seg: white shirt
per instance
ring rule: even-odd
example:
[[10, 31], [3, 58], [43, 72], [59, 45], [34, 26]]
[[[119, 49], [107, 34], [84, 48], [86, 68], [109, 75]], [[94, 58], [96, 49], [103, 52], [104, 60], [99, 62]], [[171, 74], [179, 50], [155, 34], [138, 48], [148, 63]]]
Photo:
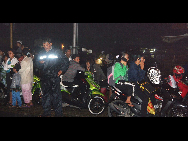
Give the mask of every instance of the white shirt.
[[24, 84], [28, 84], [33, 82], [33, 63], [32, 58], [26, 56], [22, 61], [21, 64], [21, 69], [19, 71], [20, 76], [21, 74], [21, 85]]
[[3, 63], [4, 69], [5, 71], [11, 69], [9, 68], [14, 68], [10, 66], [17, 64], [15, 63], [19, 63], [18, 62], [17, 58], [14, 57], [11, 61], [11, 63], [12, 64], [8, 65], [8, 61], [11, 59], [9, 57], [7, 61], [5, 62], [7, 63]]

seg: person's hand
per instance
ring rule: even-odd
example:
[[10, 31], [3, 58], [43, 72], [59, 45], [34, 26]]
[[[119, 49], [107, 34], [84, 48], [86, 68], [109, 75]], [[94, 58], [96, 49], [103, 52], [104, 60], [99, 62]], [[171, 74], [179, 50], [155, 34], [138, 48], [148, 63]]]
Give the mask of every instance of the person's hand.
[[140, 67], [143, 71], [144, 67], [144, 61], [141, 61], [140, 63]]
[[62, 73], [61, 69], [58, 73], [58, 78]]
[[90, 66], [87, 66], [87, 70], [89, 71], [90, 70]]
[[46, 61], [38, 61], [42, 64]]

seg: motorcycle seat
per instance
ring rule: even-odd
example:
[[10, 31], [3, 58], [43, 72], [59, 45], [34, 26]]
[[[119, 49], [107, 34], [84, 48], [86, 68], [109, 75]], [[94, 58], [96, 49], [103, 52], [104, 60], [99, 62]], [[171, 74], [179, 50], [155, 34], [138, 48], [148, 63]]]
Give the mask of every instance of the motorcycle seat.
[[68, 88], [73, 87], [78, 87], [80, 86], [73, 83], [74, 82], [69, 82], [63, 81], [64, 88], [65, 87], [70, 87]]

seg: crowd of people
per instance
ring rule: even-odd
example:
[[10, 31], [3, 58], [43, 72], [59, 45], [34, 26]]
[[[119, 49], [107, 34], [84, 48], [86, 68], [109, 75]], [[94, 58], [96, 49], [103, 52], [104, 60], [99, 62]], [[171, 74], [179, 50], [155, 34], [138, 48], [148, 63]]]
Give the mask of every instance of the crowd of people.
[[[43, 116], [47, 117], [51, 115], [51, 109], [52, 104], [55, 112], [55, 116], [62, 116], [62, 99], [60, 89], [60, 80], [59, 76], [63, 74], [63, 84], [77, 82], [74, 78], [76, 76], [77, 70], [86, 71], [86, 70], [91, 72], [95, 75], [94, 79], [99, 82], [108, 78], [103, 71], [100, 66], [95, 62], [96, 60], [89, 58], [85, 60], [85, 66], [80, 65], [80, 54], [75, 54], [71, 55], [71, 49], [65, 50], [65, 54], [58, 49], [52, 47], [52, 43], [51, 39], [47, 38], [43, 40], [43, 49], [38, 54], [36, 61], [36, 66], [39, 70], [40, 68], [41, 87], [43, 93], [42, 100], [43, 112]], [[7, 53], [0, 49], [0, 65], [3, 66], [1, 73], [1, 77], [2, 81], [7, 88], [8, 104], [11, 107], [16, 107], [20, 108], [25, 107], [29, 108], [29, 107], [33, 106], [32, 98], [33, 74], [33, 56], [27, 47], [26, 49], [21, 41], [17, 41], [17, 50], [9, 49]], [[133, 106], [131, 102], [131, 98], [133, 91], [133, 83], [135, 87], [135, 93], [143, 100], [141, 111], [141, 116], [147, 116], [147, 110], [148, 98], [150, 98], [154, 106], [156, 103], [154, 96], [153, 91], [149, 94], [145, 94], [140, 88], [140, 83], [145, 80], [145, 75], [146, 71], [144, 69], [146, 58], [141, 55], [131, 55], [131, 61], [128, 67], [129, 57], [130, 54], [126, 52], [122, 52], [120, 56], [120, 61], [114, 64], [114, 74], [115, 86], [128, 96], [126, 102], [129, 106]], [[23, 105], [20, 96], [20, 90], [22, 93], [25, 105], [24, 103]], [[82, 89], [81, 83], [79, 84], [81, 91]], [[184, 92], [184, 96], [188, 89], [186, 86], [186, 92]]]
[[[32, 95], [31, 91], [33, 83], [33, 58], [31, 53], [30, 55], [30, 52], [28, 48], [25, 48], [21, 41], [17, 41], [17, 48], [16, 50], [11, 48], [6, 52], [2, 49], [1, 51], [0, 49], [0, 64], [2, 68], [1, 69], [1, 79], [7, 89], [7, 96], [9, 101], [8, 104], [11, 107], [16, 107], [16, 102], [17, 100], [18, 108], [24, 107], [28, 107], [33, 106], [32, 99]], [[23, 106], [20, 96], [20, 91], [22, 91], [22, 93], [24, 101], [25, 104]]]

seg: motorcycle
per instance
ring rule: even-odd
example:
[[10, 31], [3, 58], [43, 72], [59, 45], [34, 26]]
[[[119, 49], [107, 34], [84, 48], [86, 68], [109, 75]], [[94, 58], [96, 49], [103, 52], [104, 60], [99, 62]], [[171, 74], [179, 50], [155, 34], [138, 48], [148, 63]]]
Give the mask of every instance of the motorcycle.
[[[151, 82], [155, 82], [157, 83], [153, 85], [158, 85], [158, 87], [154, 86], [156, 87], [155, 97], [156, 101], [156, 105], [153, 106], [150, 99], [149, 98], [147, 109], [148, 116], [152, 116], [171, 117], [187, 117], [187, 107], [182, 101], [177, 91], [173, 89], [169, 88], [167, 83], [165, 80], [161, 81], [160, 75], [156, 75], [158, 76], [156, 78], [155, 75], [156, 72], [152, 72], [149, 77], [150, 77], [149, 80], [151, 80], [158, 79], [154, 81]], [[112, 91], [112, 94], [108, 104], [108, 116], [110, 117], [117, 116], [130, 117], [134, 117], [132, 116], [138, 117], [140, 113], [142, 100], [134, 93], [135, 86], [133, 86], [133, 96], [131, 97], [131, 101], [134, 106], [133, 107], [127, 106], [129, 105], [125, 103], [127, 96], [126, 98], [126, 94], [123, 94], [119, 89], [114, 86], [110, 86]], [[143, 83], [145, 84], [149, 83], [149, 81], [147, 81]], [[144, 89], [144, 85], [142, 85], [142, 89]], [[160, 80], [160, 84], [159, 86], [159, 82]]]
[[42, 95], [43, 95], [41, 87], [40, 78], [35, 75], [33, 77], [33, 81], [32, 94], [32, 98], [34, 103], [41, 105], [42, 101]]
[[61, 87], [62, 97], [63, 101], [70, 105], [75, 106], [81, 108], [88, 108], [90, 113], [93, 114], [99, 114], [103, 112], [104, 111], [105, 103], [103, 98], [104, 96], [104, 94], [100, 92], [100, 87], [93, 79], [93, 77], [91, 73], [87, 71], [85, 73], [81, 71], [78, 71], [76, 76], [75, 79], [77, 82], [82, 83], [83, 88], [82, 89], [84, 89], [84, 93], [83, 94], [83, 90], [81, 91], [80, 87], [78, 84], [72, 83], [66, 83], [62, 81], [62, 76], [61, 79], [60, 85]]

